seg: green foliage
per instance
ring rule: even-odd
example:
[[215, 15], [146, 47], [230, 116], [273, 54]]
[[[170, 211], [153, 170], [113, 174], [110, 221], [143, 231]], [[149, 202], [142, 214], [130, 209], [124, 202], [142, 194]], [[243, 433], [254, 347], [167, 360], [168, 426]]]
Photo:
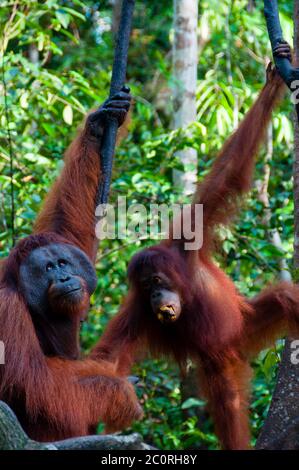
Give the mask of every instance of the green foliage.
[[[87, 110], [97, 105], [107, 97], [113, 55], [111, 5], [108, 1], [49, 0], [38, 2], [31, 0], [2, 0], [0, 13], [1, 61], [3, 65], [7, 95], [8, 121], [4, 103], [4, 83], [0, 79], [0, 257], [6, 256], [10, 250], [12, 234], [8, 128], [12, 138], [16, 239], [31, 233], [33, 221], [43, 199], [62, 167], [62, 156]], [[249, 13], [246, 0], [237, 2], [209, 0], [200, 1], [199, 33], [202, 39], [199, 57], [197, 99], [198, 119], [187, 131], [170, 131], [172, 78], [171, 73], [172, 1], [137, 3], [130, 53], [128, 75], [135, 101], [129, 136], [117, 150], [111, 196], [112, 203], [119, 195], [126, 196], [129, 203], [175, 202], [181, 198], [172, 188], [172, 170], [181, 168], [174, 154], [186, 146], [194, 146], [198, 151], [200, 179], [207, 173], [220, 147], [249, 107], [265, 79], [264, 65], [266, 56], [270, 56], [268, 41], [260, 5]], [[274, 154], [269, 163], [271, 175], [269, 185], [270, 221], [265, 223], [265, 210], [258, 197], [258, 188], [254, 187], [236, 227], [223, 233], [223, 253], [219, 260], [244, 294], [253, 295], [265, 285], [278, 277], [279, 261], [283, 255], [289, 264], [292, 256], [293, 232], [292, 160], [292, 139], [291, 107], [286, 101], [273, 120], [273, 136]], [[162, 361], [147, 361], [136, 366], [135, 372], [141, 379], [138, 392], [145, 409], [144, 421], [134, 425], [134, 429], [141, 432], [146, 440], [163, 449], [199, 447], [217, 448], [210, 421], [204, 415], [204, 403], [195, 396], [182, 402], [179, 373], [176, 368]], [[103, 331], [108, 321], [117, 311], [122, 298], [127, 293], [126, 266], [131, 256], [149, 241], [140, 240], [131, 244], [124, 240], [107, 240], [102, 243], [97, 265], [98, 283], [88, 323], [84, 324], [81, 337], [84, 351], [88, 351]], [[269, 406], [281, 345], [277, 349], [264, 352], [254, 363], [255, 376], [252, 403], [252, 427], [256, 438]], [[283, 254], [269, 242], [269, 229], [277, 228], [283, 241]], [[291, 32], [290, 6], [281, 5], [284, 30]], [[264, 179], [265, 152], [261, 152], [256, 171], [256, 180]]]

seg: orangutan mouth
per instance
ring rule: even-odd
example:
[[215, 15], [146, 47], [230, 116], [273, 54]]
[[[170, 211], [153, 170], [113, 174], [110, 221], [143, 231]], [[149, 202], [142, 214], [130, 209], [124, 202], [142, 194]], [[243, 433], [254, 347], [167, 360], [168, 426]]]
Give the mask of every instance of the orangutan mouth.
[[165, 323], [171, 323], [175, 321], [176, 321], [177, 318], [174, 307], [170, 305], [165, 305], [167, 306], [161, 306], [158, 311], [157, 316], [160, 322]]
[[60, 297], [66, 297], [74, 295], [74, 293], [82, 291], [82, 288], [80, 287], [76, 288], [75, 288], [71, 290], [60, 295]]

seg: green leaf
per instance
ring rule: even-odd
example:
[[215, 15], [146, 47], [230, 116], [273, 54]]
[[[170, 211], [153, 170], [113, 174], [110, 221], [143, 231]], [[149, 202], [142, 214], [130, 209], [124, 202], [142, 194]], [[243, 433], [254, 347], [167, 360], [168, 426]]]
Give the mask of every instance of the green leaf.
[[72, 124], [73, 120], [73, 111], [71, 106], [70, 105], [66, 105], [63, 110], [63, 118], [66, 123], [70, 125]]
[[43, 123], [42, 126], [45, 130], [49, 136], [54, 137], [55, 137], [56, 131], [55, 133], [55, 128], [49, 124], [45, 123]]
[[24, 159], [25, 159], [36, 164], [45, 165], [45, 166], [49, 165], [50, 161], [49, 159], [39, 154], [29, 153], [31, 152], [24, 154]]
[[188, 409], [194, 407], [201, 407], [205, 406], [205, 402], [202, 400], [196, 398], [192, 398], [192, 397], [184, 401], [181, 406], [182, 409]]
[[56, 10], [55, 14], [57, 19], [64, 28], [67, 29], [71, 18], [69, 14], [65, 11], [62, 9], [58, 9], [60, 10]]
[[28, 107], [28, 93], [26, 90], [25, 92], [21, 94], [20, 99], [20, 104], [22, 108], [27, 109]]
[[86, 19], [84, 15], [77, 11], [73, 9], [68, 7], [64, 7], [64, 10], [70, 13], [70, 15], [75, 16], [82, 20], [82, 21], [86, 21]]

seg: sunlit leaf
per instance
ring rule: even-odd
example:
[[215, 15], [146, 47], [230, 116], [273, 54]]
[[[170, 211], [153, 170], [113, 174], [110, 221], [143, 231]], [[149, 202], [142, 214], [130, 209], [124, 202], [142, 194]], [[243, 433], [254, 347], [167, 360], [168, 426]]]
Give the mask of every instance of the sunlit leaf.
[[63, 110], [63, 118], [66, 123], [70, 125], [72, 124], [73, 120], [73, 111], [71, 106], [70, 105], [66, 105]]

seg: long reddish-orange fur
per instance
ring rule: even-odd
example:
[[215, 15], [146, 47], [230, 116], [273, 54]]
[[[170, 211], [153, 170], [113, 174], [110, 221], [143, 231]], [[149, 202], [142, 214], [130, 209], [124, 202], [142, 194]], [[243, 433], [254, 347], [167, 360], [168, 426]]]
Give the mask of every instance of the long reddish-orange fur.
[[[230, 279], [213, 261], [212, 256], [216, 248], [214, 241], [217, 236], [216, 229], [221, 224], [228, 224], [236, 213], [240, 197], [250, 189], [255, 157], [262, 142], [273, 110], [281, 98], [284, 87], [282, 80], [275, 70], [268, 70], [267, 82], [256, 101], [236, 131], [224, 145], [207, 178], [198, 186], [193, 202], [203, 204], [204, 221], [203, 226], [203, 247], [197, 252], [183, 250], [183, 240], [179, 241], [170, 239], [135, 255], [129, 266], [130, 291], [119, 312], [110, 322], [103, 336], [92, 352], [91, 357], [107, 359], [115, 363], [121, 373], [126, 374], [140, 353], [148, 351], [155, 355], [165, 355], [173, 357], [182, 367], [190, 356], [198, 366], [198, 374], [202, 391], [206, 397], [215, 422], [216, 431], [223, 447], [227, 449], [245, 449], [249, 444], [248, 411], [249, 382], [251, 374], [249, 364], [250, 357], [264, 347], [274, 343], [276, 338], [299, 325], [299, 288], [287, 283], [272, 287], [250, 301], [241, 296]], [[163, 272], [179, 294], [182, 302], [182, 312], [178, 320], [170, 326], [161, 325], [153, 313], [139, 283], [143, 266], [151, 267], [153, 272]]]
[[35, 223], [34, 233], [55, 232], [83, 250], [92, 260], [95, 256], [97, 245], [94, 228], [95, 210], [95, 202], [96, 192], [100, 177], [99, 142], [89, 134], [87, 127], [72, 143], [66, 153], [65, 160], [65, 166], [60, 176], [53, 186]]
[[100, 175], [99, 142], [90, 135], [87, 125], [67, 151], [65, 166], [60, 177], [54, 185], [36, 222], [34, 234], [20, 241], [1, 265], [0, 280], [0, 338], [5, 347], [5, 364], [0, 366], [0, 398], [5, 401], [13, 408], [25, 429], [32, 438], [47, 441], [88, 434], [94, 432], [99, 420], [105, 422], [107, 431], [121, 430], [141, 415], [141, 411], [132, 384], [117, 375], [114, 366], [103, 361], [83, 360], [72, 360], [79, 348], [79, 336], [80, 320], [86, 309], [85, 301], [68, 318], [69, 323], [57, 330], [52, 327], [50, 318], [47, 333], [52, 340], [63, 346], [64, 357], [47, 357], [44, 353], [27, 306], [19, 288], [19, 267], [33, 249], [52, 243], [66, 243], [80, 248], [94, 261], [97, 243], [95, 237], [95, 197]]

